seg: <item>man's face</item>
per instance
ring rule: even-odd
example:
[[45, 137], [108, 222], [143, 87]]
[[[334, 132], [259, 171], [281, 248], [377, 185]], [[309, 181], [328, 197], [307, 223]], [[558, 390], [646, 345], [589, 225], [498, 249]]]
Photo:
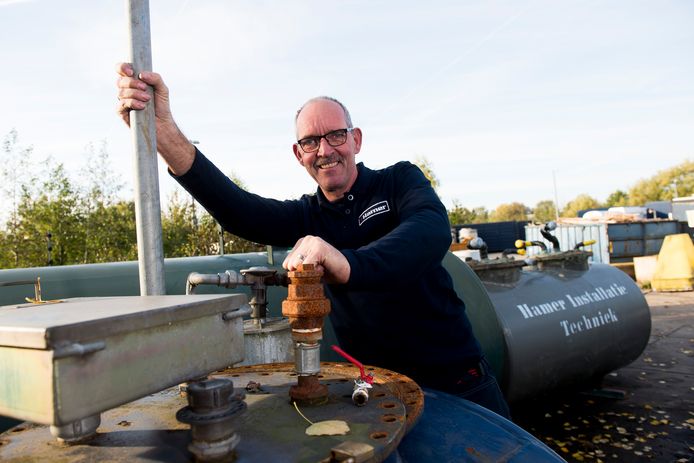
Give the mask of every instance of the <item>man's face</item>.
[[[325, 138], [320, 138], [318, 150], [314, 152], [305, 152], [297, 143], [293, 145], [294, 154], [299, 162], [317, 183], [329, 201], [334, 201], [341, 198], [353, 185], [357, 177], [357, 172], [355, 156], [360, 151], [361, 143], [361, 130], [356, 128], [351, 132], [347, 133], [346, 142], [338, 146], [331, 146]], [[300, 113], [296, 121], [297, 139], [301, 140], [307, 137], [322, 136], [333, 131], [347, 128], [344, 112], [338, 103], [328, 100], [316, 100], [305, 106]]]

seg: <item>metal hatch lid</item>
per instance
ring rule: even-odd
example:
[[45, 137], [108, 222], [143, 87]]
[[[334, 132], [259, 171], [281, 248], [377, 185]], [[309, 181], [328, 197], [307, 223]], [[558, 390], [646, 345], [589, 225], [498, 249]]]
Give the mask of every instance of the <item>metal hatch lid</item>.
[[[239, 308], [248, 301], [244, 294], [223, 295], [213, 294], [199, 295], [139, 296], [72, 298], [59, 303], [34, 305], [26, 304], [0, 307], [0, 346], [41, 349], [52, 349], [63, 344], [99, 340], [121, 333], [136, 331], [206, 316], [228, 313]], [[238, 310], [238, 317], [245, 315], [246, 311]]]

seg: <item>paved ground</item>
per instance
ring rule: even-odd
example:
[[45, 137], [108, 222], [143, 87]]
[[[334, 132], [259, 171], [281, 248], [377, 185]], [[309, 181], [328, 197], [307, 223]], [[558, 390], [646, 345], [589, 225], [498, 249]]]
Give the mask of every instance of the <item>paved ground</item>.
[[[694, 292], [663, 293], [649, 292], [645, 295], [652, 313], [652, 331], [648, 345], [641, 357], [631, 364], [606, 376], [601, 384], [605, 397], [578, 392], [538, 399], [513, 408], [514, 421], [550, 446], [568, 461], [589, 462], [694, 462]], [[622, 394], [623, 398], [608, 397]]]

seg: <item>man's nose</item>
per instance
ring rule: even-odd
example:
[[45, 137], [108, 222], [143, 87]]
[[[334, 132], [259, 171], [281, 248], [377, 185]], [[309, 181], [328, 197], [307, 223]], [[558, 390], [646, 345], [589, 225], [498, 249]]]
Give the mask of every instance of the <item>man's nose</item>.
[[319, 149], [317, 153], [318, 156], [324, 156], [332, 154], [334, 151], [334, 147], [333, 147], [329, 144], [325, 138], [321, 138], [319, 143]]

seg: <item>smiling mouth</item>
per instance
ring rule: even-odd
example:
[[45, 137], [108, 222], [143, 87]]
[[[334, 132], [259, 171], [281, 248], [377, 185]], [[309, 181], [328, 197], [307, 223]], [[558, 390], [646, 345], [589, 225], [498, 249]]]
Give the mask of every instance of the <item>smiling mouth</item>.
[[332, 168], [338, 165], [339, 163], [338, 161], [334, 161], [332, 162], [324, 163], [320, 165], [317, 166], [319, 170], [320, 169], [327, 169]]

